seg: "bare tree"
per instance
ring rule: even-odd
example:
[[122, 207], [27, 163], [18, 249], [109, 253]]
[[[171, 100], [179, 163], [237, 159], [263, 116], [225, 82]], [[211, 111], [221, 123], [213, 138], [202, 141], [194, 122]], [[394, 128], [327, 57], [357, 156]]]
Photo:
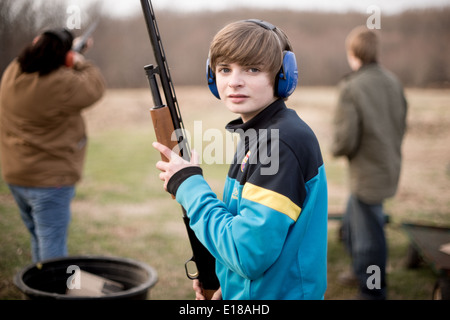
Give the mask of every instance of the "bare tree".
[[[187, 13], [165, 10], [157, 12], [158, 23], [171, 69], [171, 74], [176, 85], [205, 85], [205, 66], [209, 45], [215, 33], [226, 24], [232, 21], [251, 18], [260, 18], [271, 22], [285, 31], [292, 42], [299, 66], [300, 74], [299, 85], [334, 85], [350, 70], [347, 64], [344, 43], [346, 35], [354, 26], [365, 24], [368, 16], [362, 13], [336, 13], [241, 9], [237, 10], [214, 12], [203, 12]], [[381, 43], [381, 63], [398, 75], [405, 86], [450, 86], [450, 19], [450, 7], [440, 9], [412, 10], [397, 14], [382, 16]], [[85, 55], [98, 64], [105, 76], [109, 87], [147, 87], [147, 81], [143, 69], [146, 64], [154, 63], [145, 23], [141, 15], [124, 18], [112, 18], [100, 13], [100, 0], [83, 9], [82, 15], [83, 19], [81, 30], [73, 30], [76, 36], [94, 20], [100, 17], [100, 23], [94, 34], [95, 43], [94, 48]], [[68, 1], [52, 0], [0, 0], [0, 76], [6, 66], [19, 52], [43, 27], [54, 26], [66, 26]]]

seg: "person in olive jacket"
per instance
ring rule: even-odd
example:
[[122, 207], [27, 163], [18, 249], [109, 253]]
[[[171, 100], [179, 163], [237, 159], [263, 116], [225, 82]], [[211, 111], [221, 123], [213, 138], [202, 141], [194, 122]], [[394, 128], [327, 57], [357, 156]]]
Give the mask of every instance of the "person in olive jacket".
[[0, 87], [0, 145], [2, 177], [9, 187], [20, 210], [21, 217], [31, 236], [32, 260], [35, 262], [67, 255], [67, 234], [71, 216], [70, 205], [75, 192], [75, 184], [81, 179], [85, 156], [87, 140], [82, 111], [99, 100], [105, 91], [105, 82], [100, 70], [80, 54], [71, 51], [73, 36], [67, 29], [50, 29], [36, 37], [6, 69], [2, 77]]
[[406, 126], [407, 105], [402, 86], [393, 74], [378, 64], [378, 37], [375, 31], [362, 26], [352, 30], [346, 40], [347, 58], [353, 72], [343, 79], [339, 85], [339, 96], [334, 118], [334, 136], [331, 148], [333, 156], [345, 156], [348, 160], [350, 188], [350, 195], [343, 221], [343, 238], [352, 259], [352, 272], [341, 275], [341, 281], [348, 283], [352, 281], [359, 286], [358, 299], [386, 299], [386, 274], [387, 246], [384, 232], [385, 214], [383, 210], [383, 201], [395, 195], [399, 181], [402, 157], [401, 148]]

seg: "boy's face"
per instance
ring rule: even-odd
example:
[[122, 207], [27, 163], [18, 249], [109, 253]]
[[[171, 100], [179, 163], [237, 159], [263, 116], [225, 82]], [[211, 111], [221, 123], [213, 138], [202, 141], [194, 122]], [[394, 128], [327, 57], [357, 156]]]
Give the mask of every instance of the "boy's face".
[[277, 99], [274, 95], [274, 88], [268, 72], [261, 71], [258, 66], [252, 67], [243, 67], [235, 63], [218, 63], [215, 71], [217, 88], [222, 101], [224, 102], [228, 109], [234, 113], [240, 114], [241, 118], [245, 122], [251, 119], [261, 111]]

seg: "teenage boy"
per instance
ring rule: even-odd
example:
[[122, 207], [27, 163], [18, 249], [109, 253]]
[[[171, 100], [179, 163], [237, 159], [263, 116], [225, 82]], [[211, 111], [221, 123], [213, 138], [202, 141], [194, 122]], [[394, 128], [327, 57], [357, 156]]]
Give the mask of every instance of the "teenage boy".
[[[225, 182], [223, 201], [218, 199], [203, 177], [194, 152], [190, 163], [182, 159], [168, 148], [156, 142], [153, 146], [168, 158], [169, 162], [160, 161], [155, 165], [161, 171], [160, 176], [166, 190], [175, 195], [178, 202], [185, 208], [190, 219], [190, 225], [198, 238], [216, 259], [216, 271], [221, 287], [212, 299], [323, 299], [326, 288], [327, 259], [327, 188], [324, 166], [318, 142], [312, 130], [294, 111], [286, 107], [284, 99], [295, 90], [297, 73], [295, 60], [289, 40], [282, 30], [266, 22], [258, 20], [248, 20], [231, 23], [216, 34], [210, 47], [208, 78], [211, 90], [225, 105], [230, 111], [241, 116], [226, 126], [227, 130], [238, 133], [242, 136]], [[200, 283], [193, 281], [197, 299], [204, 299]], [[290, 77], [295, 77], [294, 83], [283, 83]]]
[[[343, 223], [343, 234], [346, 246], [352, 258], [352, 272], [346, 272], [340, 276], [340, 281], [347, 284], [355, 283], [359, 288], [358, 299], [386, 299], [386, 270], [387, 248], [384, 230], [385, 219], [382, 202], [396, 193], [400, 174], [401, 162], [401, 146], [406, 127], [407, 104], [402, 86], [396, 77], [378, 64], [378, 38], [376, 33], [365, 26], [358, 26], [347, 35], [346, 44], [348, 62], [353, 72], [340, 83], [340, 94], [334, 120], [334, 139], [331, 150], [334, 156], [344, 156], [348, 159], [350, 179], [350, 195]], [[374, 275], [379, 277], [373, 281]]]

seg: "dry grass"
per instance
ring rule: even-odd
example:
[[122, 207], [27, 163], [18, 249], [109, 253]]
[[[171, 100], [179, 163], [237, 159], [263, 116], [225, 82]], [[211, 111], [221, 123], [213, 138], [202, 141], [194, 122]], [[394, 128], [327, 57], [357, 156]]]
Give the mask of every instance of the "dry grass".
[[[392, 221], [387, 235], [399, 242], [399, 235], [403, 246], [407, 246], [407, 240], [397, 226], [404, 220], [424, 222], [434, 224], [449, 224], [450, 220], [448, 191], [450, 186], [449, 178], [450, 154], [450, 90], [433, 90], [411, 89], [406, 92], [409, 103], [408, 130], [403, 148], [404, 158], [404, 168], [398, 193], [396, 197], [388, 202], [387, 207]], [[287, 103], [313, 128], [320, 142], [329, 174], [329, 194], [330, 212], [342, 212], [348, 193], [346, 185], [346, 164], [344, 160], [331, 158], [329, 151], [330, 144], [332, 113], [337, 97], [337, 90], [333, 88], [299, 88]], [[95, 130], [99, 127], [98, 118], [110, 121], [109, 126], [125, 125], [127, 124], [149, 126], [149, 119], [143, 112], [147, 110], [149, 94], [146, 90], [130, 91], [112, 91], [99, 107], [92, 110], [92, 117], [90, 117], [90, 127]], [[177, 93], [184, 121], [187, 129], [193, 132], [193, 122], [201, 120], [203, 129], [212, 128], [222, 129], [227, 122], [236, 117], [226, 110], [223, 105], [203, 88], [193, 87], [178, 87]], [[331, 282], [327, 293], [329, 299], [342, 299], [353, 293]], [[339, 271], [347, 267], [348, 259], [344, 258], [342, 263], [338, 267], [331, 265], [329, 272], [331, 281]], [[330, 241], [336, 241], [339, 222], [330, 221]], [[220, 193], [223, 185], [219, 175], [215, 174], [211, 183], [216, 192]], [[184, 230], [181, 223], [176, 216], [171, 225], [182, 239]], [[401, 261], [394, 266], [391, 264], [390, 268], [402, 268]], [[109, 115], [105, 115], [107, 105]], [[336, 250], [342, 249], [338, 243]], [[225, 172], [226, 167], [218, 170]], [[209, 169], [204, 167], [207, 174]], [[159, 291], [155, 288], [155, 295]], [[333, 249], [333, 244], [329, 246]]]
[[[69, 237], [71, 254], [95, 254], [130, 257], [150, 264], [158, 271], [159, 281], [151, 293], [152, 299], [189, 299], [193, 298], [190, 281], [186, 279], [183, 265], [191, 253], [182, 221], [180, 206], [163, 191], [154, 163], [160, 158], [150, 146], [154, 138], [149, 111], [152, 104], [151, 95], [148, 89], [110, 90], [99, 104], [85, 113], [90, 139], [89, 155], [85, 176], [78, 188], [78, 194], [73, 204], [73, 220]], [[433, 275], [431, 271], [404, 271], [402, 259], [409, 241], [399, 226], [402, 221], [422, 221], [433, 224], [450, 224], [449, 204], [450, 172], [450, 90], [433, 90], [409, 89], [406, 93], [410, 105], [408, 117], [409, 128], [403, 148], [404, 164], [399, 190], [396, 197], [388, 201], [387, 206], [391, 219], [387, 232], [391, 247], [389, 269], [392, 288], [390, 299], [425, 299], [433, 284]], [[289, 100], [288, 104], [312, 127], [320, 142], [328, 174], [330, 212], [339, 212], [343, 210], [348, 193], [345, 160], [332, 158], [329, 152], [332, 114], [337, 95], [336, 88], [299, 88]], [[0, 264], [0, 275], [0, 298], [20, 298], [18, 291], [11, 285], [10, 276], [29, 261], [27, 233], [20, 224], [14, 204], [8, 193], [4, 189], [0, 194], [0, 209], [6, 208], [8, 219], [16, 219], [15, 227], [1, 234], [2, 250], [10, 253], [11, 264]], [[214, 128], [222, 130], [227, 122], [235, 118], [205, 88], [193, 87], [177, 87], [177, 94], [184, 122], [188, 130], [193, 131], [193, 122], [201, 120], [203, 129]], [[329, 283], [326, 299], [347, 299], [355, 293], [336, 284], [336, 275], [348, 266], [348, 260], [337, 238], [338, 221], [329, 221]], [[220, 195], [228, 165], [203, 166], [205, 175], [214, 190]]]

